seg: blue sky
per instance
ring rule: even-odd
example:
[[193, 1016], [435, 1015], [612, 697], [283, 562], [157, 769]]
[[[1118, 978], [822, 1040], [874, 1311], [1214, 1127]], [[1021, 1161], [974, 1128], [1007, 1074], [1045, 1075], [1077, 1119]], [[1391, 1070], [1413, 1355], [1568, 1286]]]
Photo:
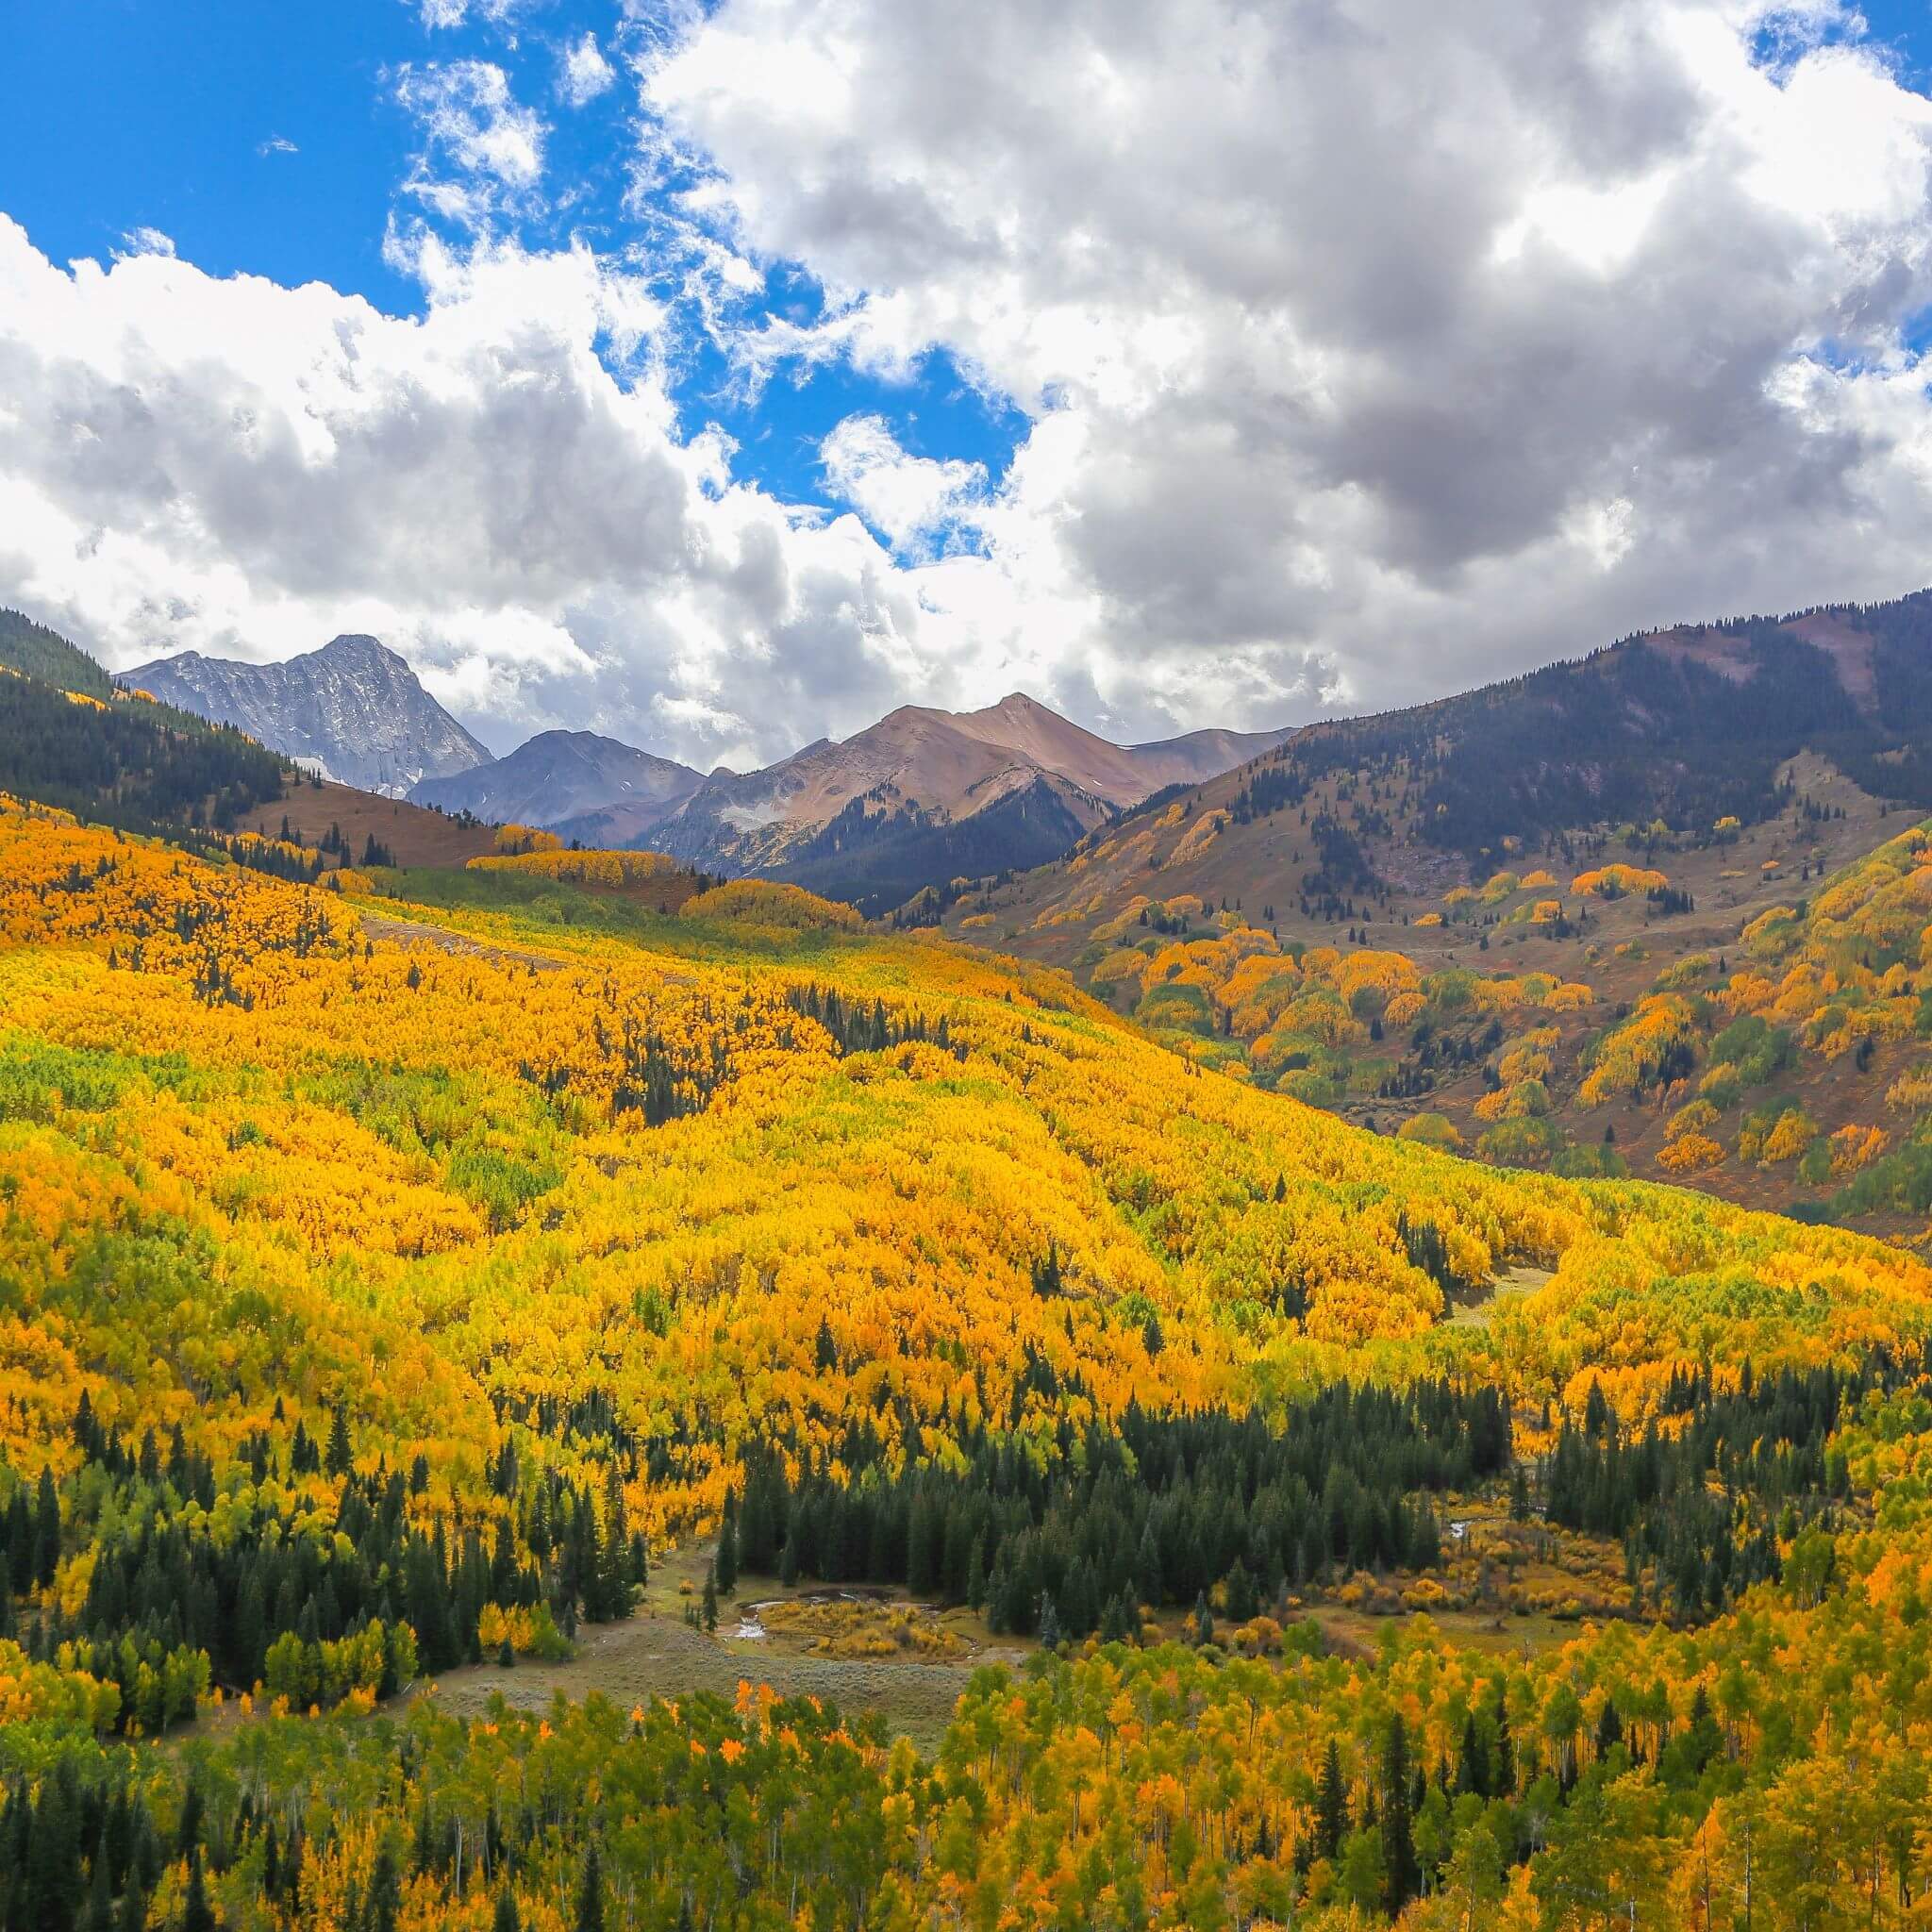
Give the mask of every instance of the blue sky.
[[[516, 94], [546, 121], [546, 175], [572, 184], [568, 205], [508, 225], [530, 246], [583, 238], [601, 250], [651, 249], [650, 231], [625, 207], [637, 112], [635, 88], [621, 69], [608, 91], [575, 108], [556, 95], [560, 58], [588, 30], [614, 56], [622, 8], [575, 0], [535, 0], [500, 25], [483, 16], [435, 28], [406, 0], [69, 0], [50, 7], [8, 0], [7, 59], [0, 62], [0, 117], [10, 132], [1, 203], [54, 259], [110, 256], [142, 228], [167, 236], [180, 255], [215, 275], [258, 274], [288, 285], [319, 279], [399, 315], [422, 311], [423, 287], [386, 258], [382, 242], [391, 219], [422, 213], [405, 189], [423, 131], [395, 96], [401, 66], [477, 58], [503, 66]], [[817, 446], [838, 423], [858, 411], [887, 414], [909, 453], [982, 463], [996, 481], [1025, 423], [1005, 399], [974, 390], [942, 348], [926, 355], [910, 381], [883, 382], [837, 363], [784, 372], [752, 399], [740, 392], [721, 357], [692, 330], [676, 372], [675, 392], [689, 428], [716, 421], [740, 443], [739, 472], [790, 502], [824, 499]], [[803, 320], [820, 313], [822, 294], [807, 272], [774, 263], [764, 307]]]
[[[909, 700], [966, 707], [1020, 688], [1123, 740], [1407, 703], [1582, 651], [1649, 624], [1917, 589], [1932, 554], [1932, 406], [1919, 363], [1932, 331], [1932, 6], [1818, 0], [1331, 0], [1356, 31], [1325, 33], [1321, 9], [1225, 0], [981, 0], [971, 11], [871, 0], [0, 0], [0, 597], [61, 625], [117, 664], [185, 648], [275, 658], [345, 628], [375, 629], [491, 743], [582, 724], [702, 763], [764, 758]], [[611, 349], [646, 289], [662, 309], [641, 356]]]

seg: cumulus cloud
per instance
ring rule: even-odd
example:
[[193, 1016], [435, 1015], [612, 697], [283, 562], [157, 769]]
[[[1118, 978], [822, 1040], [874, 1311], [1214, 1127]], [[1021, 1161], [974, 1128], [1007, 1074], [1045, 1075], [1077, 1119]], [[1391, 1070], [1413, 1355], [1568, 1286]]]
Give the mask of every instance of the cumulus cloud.
[[949, 527], [969, 520], [974, 503], [985, 489], [986, 472], [981, 463], [914, 457], [904, 451], [883, 415], [858, 414], [845, 418], [820, 444], [820, 460], [830, 489], [887, 536], [896, 550], [928, 551]]
[[615, 71], [600, 48], [594, 32], [587, 29], [579, 39], [566, 44], [561, 54], [558, 91], [570, 106], [580, 107], [608, 91], [615, 83]]
[[427, 246], [428, 311], [421, 321], [390, 317], [316, 283], [292, 291], [252, 276], [221, 280], [162, 255], [57, 268], [0, 217], [0, 587], [121, 665], [190, 647], [265, 660], [314, 646], [341, 629], [375, 631], [409, 656], [431, 687], [502, 748], [548, 724], [590, 724], [698, 762], [763, 760], [793, 748], [798, 731], [851, 731], [891, 705], [909, 682], [944, 690], [946, 664], [923, 661], [917, 595], [857, 518], [806, 519], [731, 479], [726, 446], [710, 434], [680, 439], [669, 398], [649, 379], [620, 383], [591, 348], [612, 331], [649, 328], [651, 298], [584, 249], [534, 257], [506, 244], [459, 258]]
[[709, 164], [695, 208], [741, 251], [808, 266], [828, 292], [822, 321], [748, 321], [735, 346], [752, 377], [803, 358], [900, 374], [939, 346], [1035, 418], [1012, 472], [981, 519], [991, 566], [1019, 595], [1008, 637], [1037, 636], [1026, 600], [1063, 624], [1057, 675], [1125, 709], [1264, 714], [1317, 690], [1329, 701], [1395, 704], [1594, 644], [1644, 622], [1903, 590], [1924, 582], [1928, 409], [1904, 327], [1932, 298], [1932, 227], [1926, 224], [1932, 104], [1902, 86], [1844, 8], [1726, 1], [1313, 0], [1277, 8], [1128, 0], [1105, 8], [1006, 0], [950, 14], [874, 0], [724, 0], [648, 58], [645, 92], [670, 140]]
[[[1278, 7], [988, 0], [969, 14], [868, 0], [724, 0], [663, 11], [589, 48], [636, 66], [647, 110], [634, 207], [651, 217], [634, 255], [510, 240], [569, 201], [542, 121], [494, 62], [421, 62], [389, 77], [424, 134], [391, 258], [424, 286], [425, 314], [396, 318], [325, 287], [216, 278], [151, 247], [61, 269], [0, 220], [0, 591], [123, 663], [182, 647], [277, 658], [349, 628], [384, 635], [494, 744], [555, 724], [591, 725], [702, 764], [766, 758], [908, 701], [974, 705], [1018, 686], [1125, 739], [1408, 701], [1594, 645], [1645, 623], [1918, 587], [1932, 501], [1932, 404], [1908, 329], [1932, 302], [1932, 106], [1904, 86], [1831, 0], [1770, 12], [1749, 0], [1302, 0]], [[1029, 419], [1006, 469], [907, 449], [889, 396], [839, 423], [818, 448], [828, 507], [790, 507], [752, 485], [729, 439], [682, 417], [673, 387], [694, 324], [725, 347], [747, 386], [820, 362], [903, 378], [934, 349]], [[825, 300], [775, 316], [765, 271], [802, 264]], [[508, 10], [424, 0], [426, 25]]]

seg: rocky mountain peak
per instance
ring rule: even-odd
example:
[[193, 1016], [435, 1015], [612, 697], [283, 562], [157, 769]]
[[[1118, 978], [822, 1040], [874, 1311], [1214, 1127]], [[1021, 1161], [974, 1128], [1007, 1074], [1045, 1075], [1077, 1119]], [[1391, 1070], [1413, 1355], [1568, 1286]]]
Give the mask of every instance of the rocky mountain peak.
[[232, 724], [271, 748], [318, 768], [324, 774], [362, 789], [400, 797], [425, 778], [448, 775], [489, 760], [489, 751], [425, 692], [407, 660], [368, 634], [341, 634], [316, 649], [275, 663], [258, 664], [188, 652], [117, 674], [119, 682], [147, 690], [158, 698], [219, 722]]

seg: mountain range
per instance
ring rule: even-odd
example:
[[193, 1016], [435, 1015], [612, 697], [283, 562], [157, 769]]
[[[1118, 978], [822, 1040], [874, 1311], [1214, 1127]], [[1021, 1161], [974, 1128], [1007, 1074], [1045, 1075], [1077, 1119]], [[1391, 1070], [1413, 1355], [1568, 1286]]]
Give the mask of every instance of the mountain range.
[[116, 682], [219, 723], [232, 724], [266, 746], [304, 764], [323, 776], [387, 796], [405, 796], [418, 783], [489, 762], [490, 752], [427, 694], [406, 661], [369, 635], [340, 635], [317, 649], [277, 663], [257, 664], [189, 652], [118, 673]]
[[[347, 782], [458, 815], [541, 826], [588, 846], [659, 848], [705, 872], [799, 883], [878, 913], [932, 895], [942, 914], [963, 881], [1035, 874], [1005, 894], [1015, 908], [1064, 898], [1063, 861], [1086, 841], [1085, 893], [1120, 868], [1123, 887], [1140, 891], [1140, 857], [1106, 829], [1124, 813], [1129, 833], [1176, 787], [1193, 788], [1215, 830], [1194, 838], [1184, 862], [1216, 899], [1344, 903], [1374, 871], [1445, 883], [1536, 841], [1603, 824], [1759, 823], [1776, 813], [1781, 764], [1808, 747], [1873, 795], [1932, 803], [1932, 594], [1896, 602], [1670, 627], [1484, 689], [1401, 711], [1260, 734], [1209, 731], [1125, 747], [1083, 729], [1021, 692], [970, 713], [908, 705], [840, 742], [822, 739], [760, 771], [707, 774], [590, 731], [547, 731], [495, 759], [424, 691], [403, 660], [370, 638], [344, 637], [280, 665], [253, 666], [190, 654], [121, 674], [120, 681], [221, 721]], [[1284, 870], [1273, 822], [1331, 778], [1349, 793], [1324, 811]], [[1393, 825], [1400, 850], [1361, 857]], [[1364, 817], [1360, 791], [1380, 800]]]
[[401, 658], [369, 637], [344, 637], [279, 665], [256, 665], [189, 653], [120, 674], [119, 682], [219, 722], [233, 723], [264, 744], [342, 782], [455, 814], [537, 826], [600, 849], [650, 845], [724, 876], [765, 875], [831, 892], [876, 911], [960, 875], [1024, 869], [1054, 858], [1109, 816], [1171, 785], [1198, 783], [1279, 742], [1286, 733], [1203, 730], [1150, 744], [1118, 746], [1018, 692], [973, 713], [907, 706], [841, 743], [822, 739], [762, 771], [698, 771], [591, 731], [547, 730], [497, 759], [434, 701]]
[[878, 910], [957, 876], [1031, 866], [1059, 854], [1087, 831], [1169, 784], [1199, 782], [1281, 739], [1282, 733], [1243, 734], [1211, 729], [1156, 743], [1124, 748], [1087, 731], [1025, 695], [1014, 692], [990, 708], [965, 714], [907, 706], [841, 743], [822, 740], [771, 767], [746, 774], [715, 773], [647, 835], [651, 843], [708, 871], [781, 878]]
[[[1913, 910], [1932, 892], [1927, 839], [1899, 808], [1932, 809], [1932, 593], [1893, 602], [1659, 629], [1507, 682], [1402, 711], [1250, 737], [1208, 732], [1153, 745], [1116, 746], [1019, 694], [968, 714], [906, 707], [841, 743], [821, 741], [761, 772], [708, 775], [590, 732], [545, 732], [509, 755], [412, 787], [422, 804], [295, 774], [252, 737], [114, 688], [87, 655], [17, 613], [1, 614], [0, 789], [144, 831], [185, 824], [325, 849], [273, 859], [299, 869], [344, 855], [425, 877], [492, 851], [500, 823], [547, 824], [590, 848], [647, 844], [703, 873], [773, 877], [1068, 971], [1095, 996], [1193, 1058], [1360, 1122], [1578, 1176], [1686, 1180], [1741, 1203], [1904, 1231], [1932, 1207], [1932, 1108], [1918, 1085], [1932, 1024], [1932, 962]], [[337, 729], [358, 711], [358, 657], [410, 693], [408, 668], [372, 643], [342, 641], [313, 656], [334, 661]], [[422, 752], [397, 728], [382, 748], [391, 769]], [[418, 687], [396, 719], [441, 716]], [[151, 669], [127, 680], [176, 689]]]
[[994, 912], [1018, 944], [1059, 959], [1137, 895], [1192, 892], [1206, 903], [1272, 906], [1282, 927], [1304, 915], [1318, 925], [1351, 924], [1373, 897], [1423, 915], [1443, 892], [1512, 865], [1527, 873], [1605, 845], [1641, 850], [1658, 825], [1706, 839], [1726, 819], [1748, 830], [1789, 810], [1793, 758], [1808, 752], [1873, 802], [1932, 808], [1932, 591], [1890, 602], [1669, 626], [1469, 692], [1397, 711], [1311, 724], [1174, 798], [1147, 800], [1024, 874], [959, 902], [959, 917]]
[[1915, 819], [1932, 808], [1932, 593], [1894, 601], [1659, 629], [1507, 682], [1394, 714], [1319, 724], [1217, 777], [1124, 812], [1032, 871], [922, 896], [899, 916], [940, 922], [957, 938], [1068, 970], [1084, 988], [1200, 1059], [1365, 1124], [1424, 1135], [1502, 1164], [1682, 1182], [1751, 1205], [1910, 1232], [1932, 1208], [1932, 1115], [1914, 1098], [1932, 1025], [1932, 996], [1920, 1005], [1922, 913], [1932, 888]]

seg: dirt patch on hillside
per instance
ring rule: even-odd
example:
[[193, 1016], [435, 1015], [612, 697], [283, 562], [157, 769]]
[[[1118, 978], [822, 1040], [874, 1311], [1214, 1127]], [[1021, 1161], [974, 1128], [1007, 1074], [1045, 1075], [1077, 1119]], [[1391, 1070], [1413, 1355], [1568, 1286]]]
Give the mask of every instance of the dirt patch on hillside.
[[451, 955], [477, 957], [496, 962], [526, 966], [541, 973], [558, 970], [563, 962], [545, 956], [497, 946], [451, 930], [368, 909], [366, 903], [356, 906], [365, 936], [375, 942], [405, 946], [429, 946]]
[[1474, 1298], [1453, 1301], [1448, 1318], [1453, 1324], [1467, 1325], [1486, 1323], [1499, 1305], [1535, 1292], [1553, 1279], [1553, 1270], [1520, 1264], [1502, 1271]]
[[349, 849], [348, 863], [360, 863], [372, 836], [399, 867], [457, 867], [492, 850], [493, 827], [464, 824], [436, 811], [326, 780], [317, 785], [304, 778], [286, 787], [278, 802], [260, 808], [239, 828], [256, 831], [264, 837], [278, 838], [285, 819], [296, 842], [315, 847], [336, 826]]
[[893, 1734], [906, 1734], [924, 1752], [934, 1751], [960, 1696], [984, 1656], [962, 1661], [828, 1657], [789, 1651], [725, 1634], [738, 1628], [739, 1613], [734, 1605], [716, 1638], [690, 1626], [681, 1617], [647, 1611], [622, 1623], [580, 1628], [575, 1657], [558, 1664], [523, 1660], [510, 1669], [490, 1662], [448, 1672], [429, 1690], [446, 1709], [465, 1718], [481, 1716], [497, 1691], [516, 1708], [545, 1709], [558, 1689], [575, 1702], [596, 1690], [625, 1710], [658, 1696], [669, 1700], [708, 1690], [730, 1701], [741, 1682], [767, 1683], [782, 1696], [815, 1695], [853, 1716], [874, 1708], [885, 1716]]

